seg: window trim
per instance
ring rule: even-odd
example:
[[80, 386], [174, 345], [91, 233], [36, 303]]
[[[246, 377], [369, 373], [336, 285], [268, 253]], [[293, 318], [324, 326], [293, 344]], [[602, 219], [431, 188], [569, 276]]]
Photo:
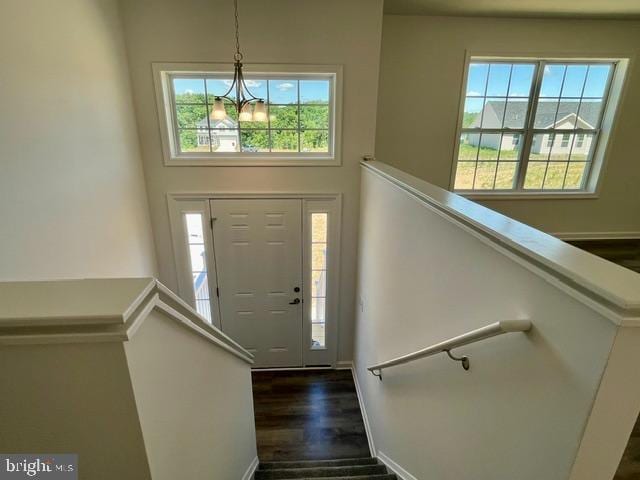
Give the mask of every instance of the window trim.
[[270, 79], [295, 74], [296, 76], [315, 75], [329, 76], [334, 84], [330, 95], [329, 105], [330, 115], [330, 152], [326, 154], [296, 152], [288, 153], [244, 152], [232, 153], [226, 152], [215, 155], [202, 155], [198, 153], [177, 153], [175, 134], [177, 130], [173, 106], [171, 76], [180, 75], [216, 74], [225, 73], [233, 74], [233, 63], [153, 63], [152, 66], [164, 162], [165, 166], [332, 166], [341, 165], [342, 101], [342, 65], [272, 64], [249, 64], [244, 66], [245, 73], [250, 75], [261, 74], [268, 75]]
[[[503, 52], [498, 53], [476, 52], [467, 50], [464, 58], [463, 73], [459, 97], [459, 106], [450, 175], [449, 190], [470, 199], [533, 199], [537, 198], [556, 199], [598, 198], [604, 169], [610, 146], [610, 139], [617, 125], [615, 119], [627, 87], [626, 77], [635, 57], [628, 53], [621, 55], [597, 55], [553, 52], [547, 55], [540, 53], [526, 55]], [[578, 190], [523, 190], [524, 172], [519, 175], [523, 162], [519, 162], [515, 189], [507, 190], [455, 190], [455, 178], [458, 161], [457, 157], [460, 141], [469, 68], [471, 61], [480, 61], [514, 63], [524, 62], [571, 63], [591, 62], [614, 63], [614, 70], [607, 86], [607, 97], [601, 115], [601, 123], [591, 161], [591, 167], [582, 189]], [[532, 87], [528, 116], [532, 116], [538, 101], [536, 87], [541, 81], [542, 69], [538, 69], [537, 76]], [[530, 147], [526, 134], [522, 151], [523, 158]], [[527, 124], [523, 130], [532, 129]]]

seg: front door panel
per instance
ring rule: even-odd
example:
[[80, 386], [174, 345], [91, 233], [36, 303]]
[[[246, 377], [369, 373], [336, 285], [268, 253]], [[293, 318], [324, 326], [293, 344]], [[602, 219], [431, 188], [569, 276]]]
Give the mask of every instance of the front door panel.
[[302, 366], [302, 249], [301, 200], [261, 199], [235, 200], [210, 200], [213, 220], [214, 243], [219, 289], [222, 330], [245, 348], [255, 355], [255, 367]]

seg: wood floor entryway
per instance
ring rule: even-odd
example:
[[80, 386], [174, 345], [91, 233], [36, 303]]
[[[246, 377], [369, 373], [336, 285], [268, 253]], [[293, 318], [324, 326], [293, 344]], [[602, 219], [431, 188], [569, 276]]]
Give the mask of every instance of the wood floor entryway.
[[351, 370], [308, 370], [303, 371], [253, 371], [252, 375], [258, 454], [260, 461], [318, 460], [368, 457], [370, 453]]

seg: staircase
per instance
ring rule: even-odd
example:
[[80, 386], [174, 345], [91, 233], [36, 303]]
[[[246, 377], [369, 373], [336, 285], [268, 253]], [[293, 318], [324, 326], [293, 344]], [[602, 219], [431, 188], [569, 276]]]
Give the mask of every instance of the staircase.
[[386, 467], [373, 457], [364, 458], [314, 461], [288, 461], [260, 463], [259, 467], [254, 476], [254, 480], [274, 480], [281, 479], [312, 480], [316, 479], [329, 480], [397, 480], [397, 475], [389, 473]]

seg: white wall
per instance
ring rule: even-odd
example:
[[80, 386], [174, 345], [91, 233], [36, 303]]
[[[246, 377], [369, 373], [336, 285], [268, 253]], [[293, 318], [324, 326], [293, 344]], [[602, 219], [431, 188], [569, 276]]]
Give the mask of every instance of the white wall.
[[133, 478], [143, 480], [151, 480], [145, 447], [131, 384], [123, 344], [104, 342], [48, 344], [40, 338], [39, 344], [0, 345], [0, 373], [3, 379], [0, 389], [0, 422], [2, 429], [0, 436], [0, 449], [5, 452], [78, 453], [80, 478], [94, 480], [110, 480], [116, 478]]
[[[640, 21], [551, 20], [474, 18], [384, 15], [384, 19], [376, 145], [377, 158], [438, 186], [448, 189], [454, 153], [455, 136], [466, 52], [513, 55], [532, 54], [543, 55], [559, 51], [576, 55], [637, 56], [640, 52]], [[480, 203], [547, 232], [640, 232], [640, 197], [637, 193], [640, 173], [637, 150], [637, 113], [640, 109], [640, 72], [636, 63], [630, 66], [627, 87], [612, 136], [599, 199], [523, 200], [487, 200]], [[398, 100], [409, 94], [409, 103]]]
[[[552, 281], [550, 276], [529, 268], [477, 236], [374, 173], [365, 170], [362, 184], [358, 298], [362, 300], [363, 310], [357, 312], [355, 364], [357, 376], [377, 452], [392, 459], [418, 479], [453, 480], [568, 479], [616, 333], [616, 325]], [[625, 283], [638, 286], [635, 274], [556, 241], [548, 241], [509, 220], [471, 204], [466, 207], [479, 219], [513, 237], [518, 235], [546, 253], [551, 261], [563, 261], [572, 268], [602, 273], [594, 282], [624, 288]], [[471, 370], [466, 372], [443, 354], [384, 370], [382, 383], [365, 368], [497, 321], [511, 319], [530, 319], [534, 326], [530, 333], [504, 335], [458, 349], [452, 353], [471, 357]], [[451, 196], [450, 204], [464, 207], [459, 197]], [[640, 405], [635, 394], [632, 417]], [[625, 379], [634, 374], [627, 369]]]
[[121, 25], [115, 0], [65, 0], [53, 2], [46, 0], [2, 0], [0, 11], [0, 160], [0, 280], [151, 275], [155, 273], [155, 260]]
[[222, 480], [240, 480], [257, 456], [250, 365], [210, 342], [161, 313], [153, 312], [132, 339], [124, 345], [152, 479], [157, 480], [172, 480], [178, 478], [214, 478]]
[[244, 0], [240, 2], [241, 44], [246, 63], [344, 64], [344, 86], [342, 167], [164, 167], [151, 68], [152, 62], [231, 62], [234, 49], [233, 18], [233, 2], [224, 0], [161, 0], [153, 2], [129, 0], [122, 3], [128, 52], [152, 218], [155, 236], [161, 281], [177, 292], [166, 196], [168, 192], [194, 191], [205, 192], [327, 192], [344, 194], [343, 209], [341, 295], [338, 359], [352, 359], [353, 328], [359, 176], [358, 163], [362, 155], [373, 152], [374, 144], [378, 71], [382, 13], [382, 0], [310, 0], [301, 2], [296, 0]]

